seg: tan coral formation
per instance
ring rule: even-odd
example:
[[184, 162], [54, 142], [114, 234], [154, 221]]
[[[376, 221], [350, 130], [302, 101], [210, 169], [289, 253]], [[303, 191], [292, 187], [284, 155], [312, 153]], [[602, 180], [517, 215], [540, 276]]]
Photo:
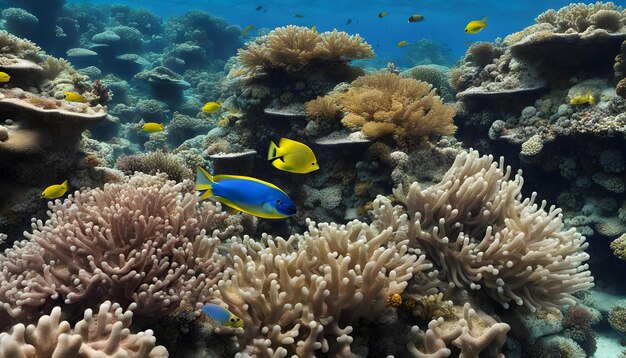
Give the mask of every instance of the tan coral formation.
[[249, 43], [243, 48], [238, 51], [238, 60], [246, 71], [251, 72], [276, 68], [292, 72], [298, 71], [313, 61], [340, 62], [373, 57], [374, 53], [370, 45], [358, 35], [352, 35], [335, 30], [331, 32], [318, 33], [306, 27], [291, 25], [280, 27], [273, 30], [268, 34]]
[[510, 328], [509, 324], [496, 322], [493, 318], [481, 311], [476, 312], [467, 302], [462, 309], [456, 308], [458, 318], [447, 320], [441, 318], [432, 320], [428, 325], [428, 329], [424, 332], [416, 326], [412, 326], [412, 332], [417, 334], [417, 347], [414, 342], [408, 343], [407, 348], [412, 357], [419, 358], [426, 358], [447, 357], [451, 355], [450, 347], [455, 346], [460, 352], [459, 358], [470, 358], [482, 356], [504, 358], [505, 356], [501, 351]]
[[330, 119], [336, 115], [336, 106], [340, 107], [344, 114], [342, 122], [348, 129], [359, 129], [370, 139], [374, 139], [387, 136], [393, 137], [398, 143], [405, 143], [408, 139], [440, 135], [452, 135], [457, 130], [452, 120], [457, 110], [455, 106], [444, 103], [428, 83], [407, 78], [388, 72], [380, 72], [373, 75], [362, 76], [353, 81], [346, 92], [336, 92], [309, 102], [306, 106], [309, 115], [316, 117], [325, 117]]
[[0, 358], [41, 358], [52, 357], [75, 358], [81, 357], [118, 358], [124, 357], [131, 358], [163, 358], [168, 357], [168, 352], [163, 346], [156, 346], [156, 340], [151, 330], [132, 334], [129, 329], [133, 315], [132, 310], [123, 311], [119, 304], [106, 301], [100, 305], [97, 313], [88, 308], [84, 313], [84, 318], [75, 324], [73, 330], [69, 322], [61, 320], [62, 312], [60, 307], [55, 307], [50, 314], [40, 317], [37, 323], [26, 326], [20, 324], [14, 325], [8, 333], [0, 333]]
[[405, 232], [411, 247], [420, 247], [441, 270], [441, 275], [454, 285], [482, 291], [507, 309], [513, 303], [534, 311], [538, 309], [555, 310], [566, 304], [576, 304], [573, 293], [593, 287], [593, 279], [586, 263], [590, 256], [583, 251], [588, 245], [583, 237], [573, 229], [564, 231], [561, 210], [552, 206], [546, 211], [546, 202], [535, 203], [536, 193], [526, 199], [521, 198], [522, 177], [520, 172], [511, 180], [511, 168], [494, 162], [491, 156], [480, 157], [477, 151], [459, 154], [454, 163], [439, 184], [421, 190], [416, 182], [405, 192], [401, 186], [393, 193], [402, 206], [394, 206], [388, 198], [380, 196], [374, 201], [374, 209], [381, 228], [393, 227], [394, 231]]
[[262, 244], [247, 237], [232, 243], [230, 254], [233, 266], [226, 270], [224, 278], [218, 284], [222, 299], [232, 311], [245, 321], [245, 332], [239, 335], [242, 351], [251, 356], [270, 356], [281, 357], [296, 354], [300, 357], [314, 357], [317, 352], [327, 353], [335, 357], [346, 357], [350, 355], [351, 331], [359, 319], [374, 319], [384, 310], [387, 299], [391, 294], [402, 293], [413, 274], [431, 268], [423, 255], [408, 248], [402, 234], [393, 232], [391, 228], [379, 230], [358, 221], [351, 222], [346, 225], [320, 224], [307, 220], [309, 231], [301, 235], [293, 235], [288, 239], [265, 237]]
[[31, 322], [49, 311], [56, 300], [62, 300], [72, 309], [83, 308], [95, 300], [111, 299], [125, 306], [137, 303], [136, 315], [156, 317], [171, 313], [180, 306], [194, 310], [208, 300], [213, 286], [221, 276], [224, 260], [217, 252], [218, 230], [208, 234], [227, 214], [219, 213], [220, 207], [208, 202], [199, 203], [191, 181], [180, 183], [166, 180], [164, 174], [157, 176], [138, 174], [120, 183], [104, 185], [104, 189], [77, 191], [64, 201], [57, 200], [49, 204], [49, 220], [33, 222], [33, 232], [24, 234], [30, 241], [24, 240], [0, 257], [0, 327], [8, 325], [12, 321]]

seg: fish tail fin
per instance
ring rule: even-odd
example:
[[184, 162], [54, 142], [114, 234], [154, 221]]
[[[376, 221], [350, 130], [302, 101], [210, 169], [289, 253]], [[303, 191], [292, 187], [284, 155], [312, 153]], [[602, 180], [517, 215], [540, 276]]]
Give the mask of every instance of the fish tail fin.
[[278, 148], [274, 142], [272, 140], [271, 142], [268, 153], [268, 160], [272, 160], [276, 158], [277, 156], [277, 152]]
[[591, 90], [588, 94], [589, 102], [589, 104], [594, 105], [596, 104], [596, 100], [594, 96], [592, 95]]
[[487, 19], [487, 17], [484, 17], [481, 21], [481, 22], [486, 23]]
[[61, 185], [66, 188], [67, 188], [69, 187], [68, 180], [65, 180]]
[[164, 123], [160, 123], [159, 125], [162, 131], [163, 129], [164, 131]]
[[205, 169], [200, 166], [197, 166], [197, 174], [194, 189], [198, 191], [203, 191], [202, 195], [199, 198], [199, 200], [203, 200], [213, 196], [212, 189], [213, 185], [215, 182], [213, 178]]

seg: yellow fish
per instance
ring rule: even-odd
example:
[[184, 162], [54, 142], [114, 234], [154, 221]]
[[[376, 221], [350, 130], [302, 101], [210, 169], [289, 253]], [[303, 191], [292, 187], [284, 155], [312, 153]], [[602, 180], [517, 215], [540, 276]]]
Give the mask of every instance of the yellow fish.
[[164, 124], [162, 123], [148, 122], [143, 125], [142, 130], [147, 133], [153, 133], [160, 132], [164, 130]]
[[255, 28], [255, 26], [251, 25], [249, 25], [244, 28], [242, 32], [241, 37], [245, 37], [249, 31]]
[[83, 96], [77, 93], [73, 92], [64, 92], [65, 98], [67, 100], [73, 102], [85, 102], [85, 100]]
[[378, 15], [378, 18], [383, 18], [389, 15], [389, 13], [384, 11], [382, 13], [381, 11]]
[[317, 32], [317, 30], [316, 25], [315, 25], [311, 27], [311, 31], [313, 32]]
[[278, 169], [293, 173], [304, 174], [320, 169], [316, 158], [311, 148], [304, 144], [296, 141], [285, 138], [281, 138], [278, 146], [272, 141], [270, 145], [268, 155], [268, 160], [272, 162], [272, 165]]
[[396, 46], [399, 48], [401, 48], [409, 44], [409, 42], [405, 40], [398, 42]]
[[69, 187], [68, 185], [68, 181], [66, 180], [61, 184], [57, 184], [48, 186], [41, 194], [41, 197], [44, 198], [49, 199], [53, 199], [58, 198], [62, 196], [67, 192]]
[[11, 76], [5, 72], [0, 72], [0, 83], [5, 83], [10, 81]]
[[481, 20], [474, 20], [469, 22], [466, 26], [464, 31], [469, 34], [475, 34], [479, 32], [487, 26], [486, 19], [487, 21], [487, 17], [486, 17]]
[[594, 105], [597, 103], [596, 102], [595, 98], [594, 98], [591, 90], [589, 90], [585, 96], [581, 95], [575, 96], [575, 97], [571, 99], [570, 104], [575, 105], [583, 105], [585, 104]]
[[206, 113], [214, 113], [220, 110], [221, 106], [222, 105], [218, 102], [208, 102], [202, 107], [202, 111]]

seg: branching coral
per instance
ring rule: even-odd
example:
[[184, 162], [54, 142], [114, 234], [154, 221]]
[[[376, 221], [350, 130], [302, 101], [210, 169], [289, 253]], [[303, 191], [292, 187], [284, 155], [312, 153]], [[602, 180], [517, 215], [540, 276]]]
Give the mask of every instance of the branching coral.
[[380, 196], [374, 201], [374, 209], [381, 228], [393, 227], [395, 231], [405, 232], [412, 246], [417, 245], [434, 261], [448, 281], [459, 287], [468, 287], [474, 290], [481, 290], [504, 307], [509, 308], [511, 302], [534, 311], [538, 309], [558, 309], [563, 305], [576, 303], [573, 293], [593, 287], [593, 279], [586, 263], [590, 256], [583, 251], [588, 245], [583, 237], [573, 229], [564, 232], [561, 211], [553, 206], [546, 212], [546, 201], [536, 205], [536, 193], [525, 199], [521, 199], [522, 178], [519, 173], [510, 181], [511, 168], [494, 163], [491, 156], [480, 157], [476, 150], [459, 155], [440, 183], [423, 190], [415, 182], [405, 193], [401, 186], [393, 192], [403, 206], [393, 206], [388, 198]]
[[137, 303], [136, 313], [143, 316], [156, 317], [170, 313], [181, 305], [195, 309], [195, 304], [206, 302], [212, 286], [221, 276], [223, 261], [217, 253], [216, 245], [220, 242], [215, 231], [210, 238], [205, 232], [224, 219], [225, 215], [217, 213], [220, 208], [206, 201], [199, 205], [190, 181], [177, 184], [160, 176], [138, 174], [118, 184], [106, 184], [104, 188], [76, 192], [63, 202], [59, 200], [49, 203], [49, 220], [33, 223], [33, 232], [24, 234], [31, 241], [23, 241], [0, 257], [0, 326], [10, 324], [9, 317], [19, 321], [32, 321], [48, 311], [57, 300], [63, 300], [67, 305], [90, 306], [96, 300], [112, 299], [124, 306]]
[[218, 284], [222, 298], [233, 312], [245, 321], [245, 332], [240, 335], [240, 344], [247, 354], [255, 356], [282, 356], [296, 354], [300, 357], [314, 357], [319, 350], [335, 357], [345, 356], [350, 353], [351, 333], [360, 318], [372, 319], [382, 312], [390, 295], [403, 292], [413, 274], [430, 268], [423, 255], [409, 249], [403, 234], [394, 232], [390, 228], [379, 230], [358, 221], [339, 226], [335, 224], [318, 224], [307, 220], [309, 230], [303, 235], [294, 235], [288, 239], [265, 237], [263, 244], [246, 237], [231, 244], [230, 255], [234, 267], [226, 269], [224, 278]]
[[387, 72], [381, 72], [376, 74], [361, 77], [352, 82], [348, 90], [342, 93], [335, 93], [328, 95], [329, 99], [335, 100], [345, 113], [341, 123], [351, 129], [359, 129], [370, 139], [388, 136], [392, 136], [398, 143], [404, 143], [406, 139], [435, 135], [453, 135], [456, 129], [452, 119], [457, 109], [452, 105], [444, 104], [439, 97], [431, 90], [431, 86], [426, 83]]
[[247, 44], [245, 48], [238, 50], [238, 59], [241, 65], [249, 72], [254, 72], [260, 69], [281, 69], [295, 73], [314, 60], [330, 62], [345, 62], [350, 60], [368, 58], [374, 55], [371, 46], [364, 41], [359, 35], [352, 35], [334, 30], [330, 32], [318, 33], [308, 28], [291, 25], [277, 28], [267, 35], [259, 38], [255, 41]]
[[490, 317], [483, 312], [476, 312], [467, 302], [459, 313], [459, 320], [446, 321], [442, 318], [431, 320], [425, 333], [416, 326], [412, 326], [412, 332], [418, 335], [418, 347], [412, 341], [407, 347], [412, 357], [425, 358], [448, 357], [453, 352], [448, 348], [454, 345], [460, 352], [459, 358], [469, 358], [482, 356], [504, 358], [501, 350], [506, 338], [507, 332], [511, 329], [507, 323], [497, 323]]
[[119, 305], [106, 301], [99, 306], [98, 313], [88, 309], [84, 312], [84, 318], [74, 325], [74, 329], [70, 329], [70, 323], [66, 321], [61, 321], [62, 312], [60, 307], [55, 307], [50, 314], [40, 317], [37, 324], [26, 326], [17, 323], [8, 333], [0, 333], [0, 357], [7, 358], [30, 357], [36, 358], [55, 357], [94, 357], [163, 358], [168, 357], [168, 353], [164, 347], [155, 345], [156, 340], [151, 330], [134, 334], [129, 331], [133, 314], [131, 310], [123, 312]]

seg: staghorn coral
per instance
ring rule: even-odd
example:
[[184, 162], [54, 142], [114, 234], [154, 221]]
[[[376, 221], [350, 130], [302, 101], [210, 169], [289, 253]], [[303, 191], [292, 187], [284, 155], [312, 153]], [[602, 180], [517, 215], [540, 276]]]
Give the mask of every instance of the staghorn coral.
[[356, 59], [371, 58], [374, 54], [370, 46], [358, 35], [351, 35], [335, 30], [331, 32], [317, 33], [308, 28], [290, 25], [289, 26], [276, 28], [266, 35], [257, 39], [238, 51], [237, 59], [245, 70], [253, 73], [259, 70], [280, 69], [290, 72], [297, 72], [313, 61], [338, 62], [345, 62]]
[[88, 308], [84, 313], [84, 318], [75, 324], [73, 330], [68, 321], [61, 321], [62, 312], [60, 307], [54, 307], [49, 315], [45, 315], [39, 318], [37, 324], [26, 326], [20, 323], [12, 327], [9, 333], [0, 333], [0, 357], [7, 358], [30, 357], [34, 358], [57, 357], [71, 358], [76, 357], [95, 357], [162, 358], [168, 357], [168, 353], [164, 347], [155, 345], [156, 340], [151, 330], [132, 334], [129, 328], [133, 317], [132, 309], [137, 308], [134, 304], [129, 310], [123, 311], [119, 304], [106, 301], [99, 306], [97, 313]]
[[452, 120], [456, 110], [453, 105], [444, 104], [427, 83], [407, 78], [388, 72], [381, 72], [376, 74], [364, 76], [354, 80], [346, 92], [329, 94], [329, 98], [335, 100], [342, 108], [344, 115], [342, 122], [345, 126], [351, 129], [360, 129], [370, 140], [391, 135], [396, 142], [403, 144], [410, 138], [416, 138], [434, 135], [453, 135], [456, 129]]
[[29, 241], [22, 241], [0, 256], [0, 326], [10, 324], [12, 320], [23, 322], [36, 320], [40, 315], [49, 312], [55, 302], [62, 300], [72, 309], [83, 308], [103, 299], [112, 299], [125, 307], [137, 303], [136, 313], [143, 316], [158, 317], [172, 312], [180, 306], [192, 309], [206, 301], [213, 285], [221, 276], [223, 261], [217, 253], [217, 230], [211, 238], [205, 233], [226, 217], [218, 213], [219, 207], [207, 202], [199, 204], [190, 181], [177, 184], [166, 180], [164, 175], [156, 176], [138, 174], [119, 183], [105, 185], [103, 189], [77, 191], [64, 201], [49, 202], [49, 221], [34, 221], [32, 231], [24, 234]]
[[393, 227], [395, 231], [405, 232], [412, 246], [420, 246], [441, 270], [441, 275], [454, 285], [482, 291], [505, 308], [509, 308], [512, 303], [534, 311], [538, 309], [555, 310], [566, 304], [575, 304], [576, 300], [573, 293], [593, 287], [593, 278], [585, 263], [590, 257], [584, 250], [588, 245], [583, 237], [572, 228], [564, 232], [561, 211], [553, 206], [545, 212], [546, 202], [535, 203], [536, 193], [525, 199], [521, 198], [522, 177], [519, 173], [510, 181], [511, 168], [494, 162], [491, 156], [480, 157], [477, 151], [459, 154], [440, 183], [423, 190], [415, 182], [406, 193], [401, 186], [393, 193], [402, 206], [393, 206], [388, 198], [380, 196], [374, 201], [374, 210], [381, 228]]
[[235, 314], [245, 321], [244, 332], [238, 334], [241, 350], [252, 356], [283, 356], [295, 354], [300, 357], [313, 357], [320, 351], [335, 357], [350, 355], [351, 331], [360, 319], [374, 319], [384, 310], [388, 296], [397, 293], [402, 293], [413, 274], [427, 269], [431, 266], [420, 253], [409, 249], [403, 233], [393, 232], [390, 228], [379, 230], [358, 221], [351, 222], [346, 225], [318, 224], [307, 219], [308, 231], [301, 235], [293, 235], [287, 240], [264, 235], [262, 244], [248, 237], [232, 242], [229, 256], [233, 266], [226, 269], [224, 277], [218, 284], [221, 298]]

